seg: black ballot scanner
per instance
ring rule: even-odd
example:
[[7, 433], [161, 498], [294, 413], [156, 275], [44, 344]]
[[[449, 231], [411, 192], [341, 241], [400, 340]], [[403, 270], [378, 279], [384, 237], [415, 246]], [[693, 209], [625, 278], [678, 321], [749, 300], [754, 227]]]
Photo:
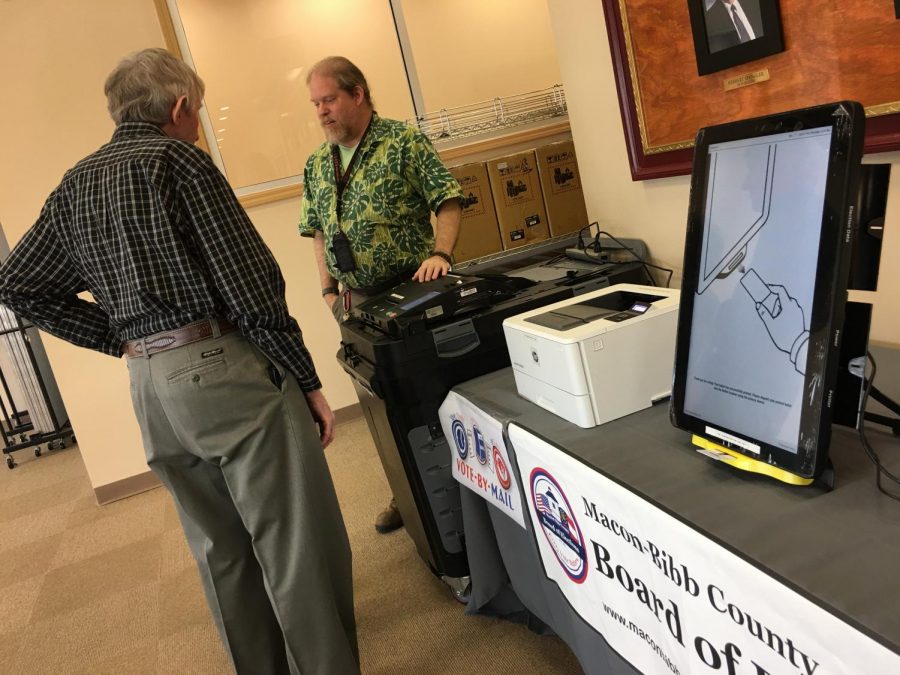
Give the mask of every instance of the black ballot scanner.
[[351, 378], [408, 535], [412, 538], [421, 557], [462, 602], [467, 598], [469, 580], [458, 483], [451, 476], [452, 453], [442, 433], [438, 410], [453, 385], [510, 365], [502, 325], [504, 319], [522, 312], [617, 283], [648, 284], [647, 269], [637, 262], [600, 262], [567, 259], [564, 249], [572, 244], [569, 237], [560, 238], [476, 261], [461, 271], [431, 282], [405, 282], [352, 308], [349, 317], [341, 326], [342, 343], [337, 359]]

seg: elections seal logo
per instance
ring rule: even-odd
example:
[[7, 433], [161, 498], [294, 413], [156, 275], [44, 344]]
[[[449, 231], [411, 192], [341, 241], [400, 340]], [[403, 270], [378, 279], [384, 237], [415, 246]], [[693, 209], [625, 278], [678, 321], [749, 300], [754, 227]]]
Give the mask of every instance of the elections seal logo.
[[532, 503], [539, 523], [550, 546], [564, 571], [573, 582], [580, 584], [585, 580], [587, 573], [587, 556], [583, 536], [575, 518], [574, 513], [563, 491], [555, 479], [544, 469], [538, 467], [532, 470], [530, 477], [530, 490]]
[[464, 425], [459, 419], [453, 419], [451, 426], [451, 431], [458, 454], [461, 459], [465, 460], [468, 455], [468, 449], [469, 447], [467, 435]]
[[511, 476], [508, 468], [497, 445], [493, 445], [492, 453], [494, 470], [497, 479], [501, 487], [505, 490], [509, 490], [511, 483]]
[[485, 465], [487, 464], [488, 460], [487, 448], [484, 435], [476, 425], [472, 425], [472, 429], [474, 440], [474, 448], [475, 454], [480, 464]]

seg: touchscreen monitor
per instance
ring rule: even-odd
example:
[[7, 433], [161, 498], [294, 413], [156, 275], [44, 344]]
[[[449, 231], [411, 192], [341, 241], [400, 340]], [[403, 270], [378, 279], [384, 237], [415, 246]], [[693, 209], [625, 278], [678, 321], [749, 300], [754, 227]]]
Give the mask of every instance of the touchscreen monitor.
[[838, 103], [701, 129], [696, 139], [688, 219], [671, 414], [673, 423], [730, 450], [805, 478], [814, 477], [823, 469], [830, 437], [831, 409], [842, 328], [854, 218], [854, 201], [862, 151], [864, 116], [861, 106], [853, 102]]

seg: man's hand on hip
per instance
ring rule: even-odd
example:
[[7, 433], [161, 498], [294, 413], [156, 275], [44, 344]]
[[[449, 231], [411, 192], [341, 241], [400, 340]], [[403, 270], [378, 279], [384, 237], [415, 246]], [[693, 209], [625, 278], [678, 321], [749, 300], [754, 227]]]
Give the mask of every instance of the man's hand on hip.
[[442, 258], [435, 255], [424, 260], [412, 278], [417, 281], [422, 282], [434, 280], [444, 276], [450, 271], [450, 263]]

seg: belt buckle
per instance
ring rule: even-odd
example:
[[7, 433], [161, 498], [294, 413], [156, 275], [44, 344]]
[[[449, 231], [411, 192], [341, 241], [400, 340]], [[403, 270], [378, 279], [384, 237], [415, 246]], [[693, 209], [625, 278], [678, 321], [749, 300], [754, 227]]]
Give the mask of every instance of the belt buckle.
[[132, 348], [135, 353], [133, 357], [149, 358], [148, 347], [146, 343], [146, 338], [140, 338], [131, 342]]
[[129, 343], [136, 357], [148, 358], [153, 354], [175, 347], [222, 336], [223, 332], [218, 319], [212, 318], [195, 322], [170, 331], [166, 331], [134, 340]]

